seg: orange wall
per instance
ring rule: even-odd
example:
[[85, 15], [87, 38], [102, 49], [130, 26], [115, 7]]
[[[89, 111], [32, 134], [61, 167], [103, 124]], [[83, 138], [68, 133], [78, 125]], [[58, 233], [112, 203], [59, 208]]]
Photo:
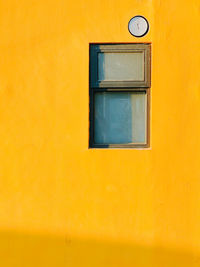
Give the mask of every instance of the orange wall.
[[[199, 0], [100, 0], [79, 0], [75, 1], [63, 0], [1, 0], [0, 5], [0, 267], [30, 267], [34, 266], [63, 267], [107, 267], [187, 267], [200, 266], [200, 139], [200, 5]], [[90, 42], [152, 42], [151, 130], [151, 148], [142, 150], [124, 149], [88, 149], [89, 109], [88, 67]], [[129, 34], [127, 26], [130, 18], [138, 14], [145, 16], [150, 24], [150, 31], [145, 37], [138, 39]]]

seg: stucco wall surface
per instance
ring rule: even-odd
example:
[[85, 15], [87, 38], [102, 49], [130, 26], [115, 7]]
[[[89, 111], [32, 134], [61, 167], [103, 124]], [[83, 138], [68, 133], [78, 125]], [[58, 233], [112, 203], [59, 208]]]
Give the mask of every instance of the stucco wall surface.
[[[71, 267], [118, 267], [200, 267], [200, 137], [200, 4], [199, 0], [84, 0], [71, 1], [67, 0], [0, 0], [0, 266], [5, 267], [62, 267], [66, 266]], [[152, 42], [151, 127], [151, 148], [142, 150], [132, 149], [88, 149], [89, 117], [89, 42]], [[146, 36], [139, 39], [130, 35], [127, 27], [129, 19], [138, 14], [145, 16], [150, 24], [150, 31]]]

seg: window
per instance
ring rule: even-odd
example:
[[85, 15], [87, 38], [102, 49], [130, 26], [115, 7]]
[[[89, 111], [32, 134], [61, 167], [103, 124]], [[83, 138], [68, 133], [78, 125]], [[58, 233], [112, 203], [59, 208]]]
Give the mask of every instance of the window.
[[129, 147], [149, 147], [149, 113], [150, 79], [150, 44], [144, 44], [91, 44], [90, 47], [90, 147], [106, 148]]

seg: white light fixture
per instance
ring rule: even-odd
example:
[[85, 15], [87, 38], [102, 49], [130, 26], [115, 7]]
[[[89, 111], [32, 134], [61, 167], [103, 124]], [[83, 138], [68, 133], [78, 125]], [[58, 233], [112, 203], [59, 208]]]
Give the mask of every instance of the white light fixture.
[[133, 36], [137, 37], [141, 37], [147, 34], [147, 33], [149, 29], [149, 24], [146, 18], [142, 16], [138, 15], [136, 16], [135, 16], [129, 21], [128, 26], [129, 31]]

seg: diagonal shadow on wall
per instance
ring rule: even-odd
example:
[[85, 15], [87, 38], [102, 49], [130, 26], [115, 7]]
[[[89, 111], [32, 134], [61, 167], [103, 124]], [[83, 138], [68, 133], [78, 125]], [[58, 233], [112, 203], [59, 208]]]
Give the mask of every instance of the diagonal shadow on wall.
[[75, 239], [65, 236], [56, 237], [56, 236], [39, 235], [10, 232], [5, 232], [0, 234], [0, 266], [5, 267], [31, 267], [35, 266], [42, 267], [65, 267], [63, 266], [72, 267], [104, 267], [119, 267], [192, 267], [200, 267], [200, 255], [190, 252], [174, 250], [169, 248], [140, 246], [132, 244], [127, 244], [118, 242], [114, 242], [91, 240], [81, 240]]

